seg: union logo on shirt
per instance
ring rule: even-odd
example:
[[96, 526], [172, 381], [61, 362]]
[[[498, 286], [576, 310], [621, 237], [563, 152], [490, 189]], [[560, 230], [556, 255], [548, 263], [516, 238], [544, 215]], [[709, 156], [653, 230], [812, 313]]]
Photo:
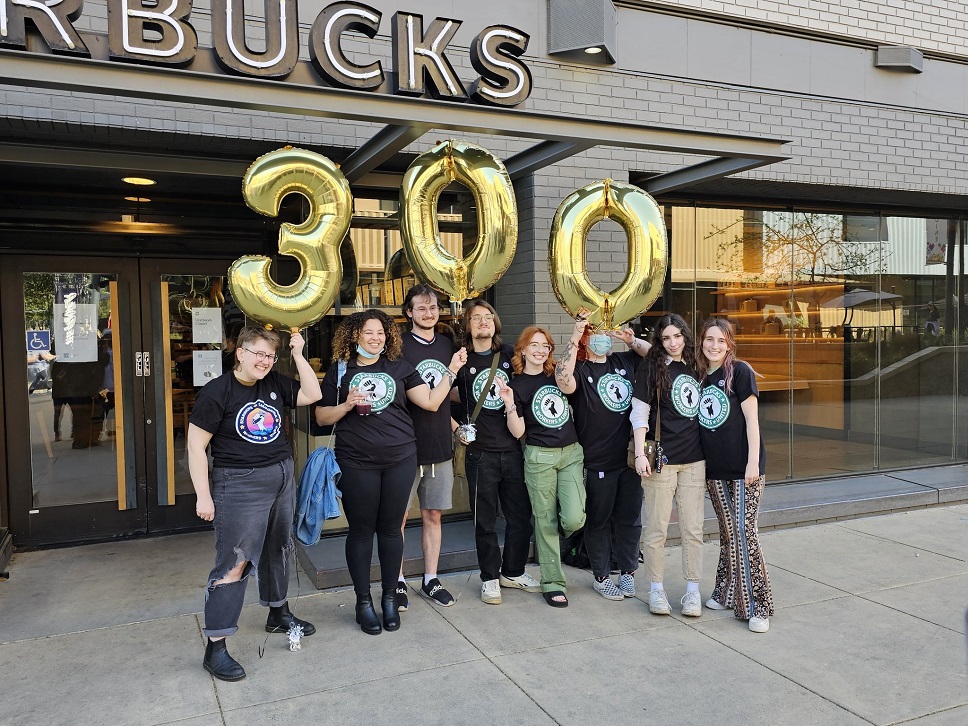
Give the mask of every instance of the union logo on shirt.
[[361, 392], [368, 393], [372, 403], [372, 412], [377, 413], [388, 407], [394, 399], [396, 394], [396, 381], [386, 373], [378, 372], [374, 373], [358, 373], [353, 376], [349, 384], [349, 388], [359, 388]]
[[281, 430], [281, 418], [279, 410], [260, 399], [246, 404], [238, 412], [236, 422], [236, 431], [243, 439], [252, 443], [262, 444], [271, 443], [277, 439]]
[[699, 408], [699, 421], [701, 426], [708, 429], [716, 429], [725, 422], [729, 415], [730, 409], [729, 399], [725, 393], [716, 386], [708, 386], [703, 390]]
[[608, 409], [614, 412], [623, 412], [629, 408], [632, 396], [632, 389], [627, 379], [615, 373], [607, 373], [600, 378], [597, 385], [597, 391], [602, 402]]
[[697, 381], [689, 375], [681, 374], [674, 380], [671, 392], [671, 398], [674, 406], [678, 413], [684, 417], [691, 418], [697, 415], [699, 408], [700, 394]]
[[531, 408], [535, 419], [543, 426], [547, 428], [559, 428], [569, 420], [570, 412], [563, 393], [555, 386], [548, 385], [539, 388], [532, 399]]
[[[505, 385], [508, 383], [509, 379], [506, 373], [498, 368], [495, 373], [494, 380], [488, 390], [482, 407], [489, 410], [500, 410], [505, 405], [497, 392], [497, 385], [496, 381], [500, 378]], [[472, 390], [475, 401], [479, 399], [481, 395], [485, 384], [490, 375], [490, 367], [479, 373], [473, 381]]]
[[417, 364], [416, 369], [423, 380], [433, 389], [437, 386], [446, 374], [447, 366], [435, 359], [426, 359]]

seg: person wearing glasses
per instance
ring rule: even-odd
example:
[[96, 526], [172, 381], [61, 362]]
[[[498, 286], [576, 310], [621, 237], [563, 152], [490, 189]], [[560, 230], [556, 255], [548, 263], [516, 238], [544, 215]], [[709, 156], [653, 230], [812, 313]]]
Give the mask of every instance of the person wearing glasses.
[[[346, 559], [356, 595], [356, 620], [365, 634], [399, 630], [400, 622], [396, 588], [403, 555], [403, 538], [401, 527], [417, 472], [417, 448], [414, 424], [407, 407], [409, 403], [428, 411], [437, 411], [448, 397], [453, 381], [466, 360], [466, 351], [455, 351], [442, 375], [442, 383], [431, 389], [412, 364], [403, 359], [401, 331], [390, 317], [380, 310], [367, 310], [349, 315], [338, 327], [333, 342], [334, 361], [324, 379], [322, 400], [314, 413], [319, 425], [335, 425], [335, 453], [342, 475], [338, 484], [347, 521]], [[382, 584], [382, 628], [370, 594], [370, 572], [374, 532], [377, 538]], [[341, 362], [345, 362], [345, 371], [340, 379]]]
[[[216, 561], [208, 579], [204, 605], [206, 646], [203, 667], [216, 678], [232, 682], [245, 677], [245, 670], [227, 651], [225, 638], [236, 633], [249, 575], [256, 570], [261, 605], [270, 607], [265, 630], [271, 633], [288, 633], [292, 626], [302, 627], [302, 635], [313, 635], [316, 627], [292, 614], [287, 603], [290, 559], [293, 555], [292, 526], [295, 507], [295, 490], [292, 451], [284, 431], [283, 410], [313, 403], [321, 398], [320, 384], [303, 354], [305, 342], [300, 333], [292, 333], [289, 345], [299, 381], [273, 370], [282, 340], [277, 332], [249, 326], [240, 332], [235, 349], [236, 366], [200, 389], [190, 417], [187, 438], [189, 471], [196, 494], [196, 516], [215, 525]], [[210, 477], [206, 450], [209, 446], [214, 460]]]
[[[474, 441], [467, 440], [465, 426], [457, 429], [458, 436], [467, 446], [465, 465], [471, 504], [474, 513], [476, 547], [482, 582], [481, 599], [488, 604], [502, 604], [502, 587], [537, 593], [541, 591], [541, 584], [525, 570], [532, 533], [532, 509], [524, 478], [524, 470], [520, 441], [510, 433], [506, 424], [504, 400], [498, 394], [498, 388], [511, 380], [513, 349], [500, 339], [501, 323], [495, 308], [481, 298], [465, 304], [462, 344], [467, 353], [467, 365], [458, 373], [457, 388], [461, 403], [468, 416], [472, 416], [479, 400], [483, 399], [478, 416], [474, 422]], [[499, 543], [496, 528], [499, 505], [506, 521], [503, 555]], [[491, 385], [487, 384], [496, 355], [497, 364]]]
[[513, 436], [525, 439], [524, 460], [525, 480], [535, 521], [535, 540], [541, 575], [541, 588], [545, 601], [552, 607], [562, 608], [568, 605], [565, 576], [562, 566], [558, 527], [567, 537], [585, 524], [585, 492], [583, 480], [583, 453], [565, 395], [555, 383], [553, 358], [554, 344], [549, 332], [537, 326], [525, 327], [514, 348], [513, 367], [515, 374], [509, 385], [500, 384], [499, 392], [507, 411], [507, 427]]
[[[642, 486], [640, 478], [628, 464], [628, 442], [631, 434], [630, 411], [635, 373], [651, 346], [627, 328], [621, 331], [589, 331], [586, 320], [580, 317], [555, 369], [555, 377], [559, 387], [568, 397], [573, 407], [576, 430], [584, 453], [586, 504], [584, 541], [594, 579], [593, 588], [607, 600], [620, 601], [635, 596], [634, 574], [637, 568], [641, 532]], [[631, 349], [626, 352], [612, 352], [612, 340], [620, 340]], [[618, 585], [609, 577], [613, 561], [620, 571]]]
[[757, 526], [759, 505], [765, 486], [765, 448], [760, 432], [758, 418], [758, 391], [753, 370], [749, 364], [736, 358], [736, 344], [732, 326], [724, 319], [710, 319], [703, 325], [697, 357], [700, 370], [704, 375], [699, 411], [700, 434], [706, 462], [706, 487], [718, 519], [720, 535], [720, 551], [714, 589], [705, 607], [715, 610], [733, 609], [735, 617], [748, 621], [749, 630], [756, 633], [767, 633], [774, 610], [772, 593], [765, 560], [759, 544]]

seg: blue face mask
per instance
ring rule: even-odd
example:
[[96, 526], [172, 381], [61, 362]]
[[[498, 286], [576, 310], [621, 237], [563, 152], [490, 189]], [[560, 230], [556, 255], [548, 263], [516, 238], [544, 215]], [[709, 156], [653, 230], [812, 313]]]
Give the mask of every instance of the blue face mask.
[[588, 347], [596, 356], [605, 356], [612, 350], [612, 342], [610, 337], [606, 334], [594, 334], [589, 337]]
[[366, 359], [371, 360], [375, 359], [379, 357], [379, 353], [375, 355], [371, 354], [358, 344], [357, 349], [357, 354], [361, 357]]

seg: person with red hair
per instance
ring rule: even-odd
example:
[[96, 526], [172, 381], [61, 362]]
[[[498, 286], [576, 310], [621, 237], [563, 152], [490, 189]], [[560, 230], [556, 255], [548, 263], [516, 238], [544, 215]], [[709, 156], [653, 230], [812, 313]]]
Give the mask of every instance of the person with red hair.
[[507, 410], [507, 426], [512, 435], [525, 440], [524, 459], [524, 474], [535, 522], [535, 540], [541, 575], [541, 589], [546, 602], [553, 607], [567, 607], [566, 582], [561, 560], [558, 526], [567, 536], [581, 528], [585, 521], [585, 493], [583, 481], [583, 453], [565, 395], [555, 383], [553, 357], [554, 343], [550, 333], [537, 326], [528, 326], [515, 343], [512, 365], [515, 375], [508, 385], [500, 383], [498, 390]]

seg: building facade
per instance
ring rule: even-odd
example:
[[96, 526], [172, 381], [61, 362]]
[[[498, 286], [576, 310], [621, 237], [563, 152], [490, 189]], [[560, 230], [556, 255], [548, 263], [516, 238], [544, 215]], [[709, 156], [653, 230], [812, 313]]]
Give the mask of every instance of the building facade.
[[[0, 318], [4, 417], [0, 422], [0, 562], [11, 548], [176, 531], [196, 526], [183, 442], [194, 393], [221, 369], [232, 333], [243, 320], [224, 285], [227, 267], [242, 255], [270, 255], [276, 280], [290, 283], [300, 272], [279, 250], [279, 222], [302, 222], [307, 201], [290, 194], [275, 218], [248, 209], [240, 192], [243, 173], [257, 157], [288, 144], [315, 151], [342, 165], [355, 199], [339, 304], [308, 335], [311, 354], [326, 367], [333, 324], [348, 310], [375, 305], [396, 311], [413, 274], [398, 250], [402, 174], [415, 158], [446, 138], [478, 143], [505, 162], [514, 184], [518, 217], [517, 251], [507, 272], [490, 291], [509, 339], [535, 320], [564, 337], [572, 324], [552, 291], [547, 243], [557, 207], [573, 191], [607, 178], [640, 186], [656, 197], [668, 230], [669, 269], [659, 301], [634, 325], [642, 335], [664, 311], [680, 312], [696, 327], [709, 315], [726, 315], [738, 328], [740, 352], [760, 373], [769, 481], [782, 482], [964, 461], [968, 456], [968, 408], [965, 404], [964, 241], [968, 175], [961, 164], [968, 112], [968, 48], [958, 2], [835, 2], [495, 0], [484, 5], [430, 0], [333, 3], [317, 0], [174, 2], [167, 10], [135, 0], [78, 0], [43, 10], [0, 0]], [[625, 232], [608, 219], [595, 227], [585, 246], [587, 274], [605, 291], [620, 285], [629, 266]], [[468, 253], [478, 236], [477, 203], [469, 189], [452, 184], [437, 207], [442, 245]], [[299, 452], [312, 447], [305, 420], [292, 428]], [[147, 177], [150, 187], [122, 183], [122, 177]]]

